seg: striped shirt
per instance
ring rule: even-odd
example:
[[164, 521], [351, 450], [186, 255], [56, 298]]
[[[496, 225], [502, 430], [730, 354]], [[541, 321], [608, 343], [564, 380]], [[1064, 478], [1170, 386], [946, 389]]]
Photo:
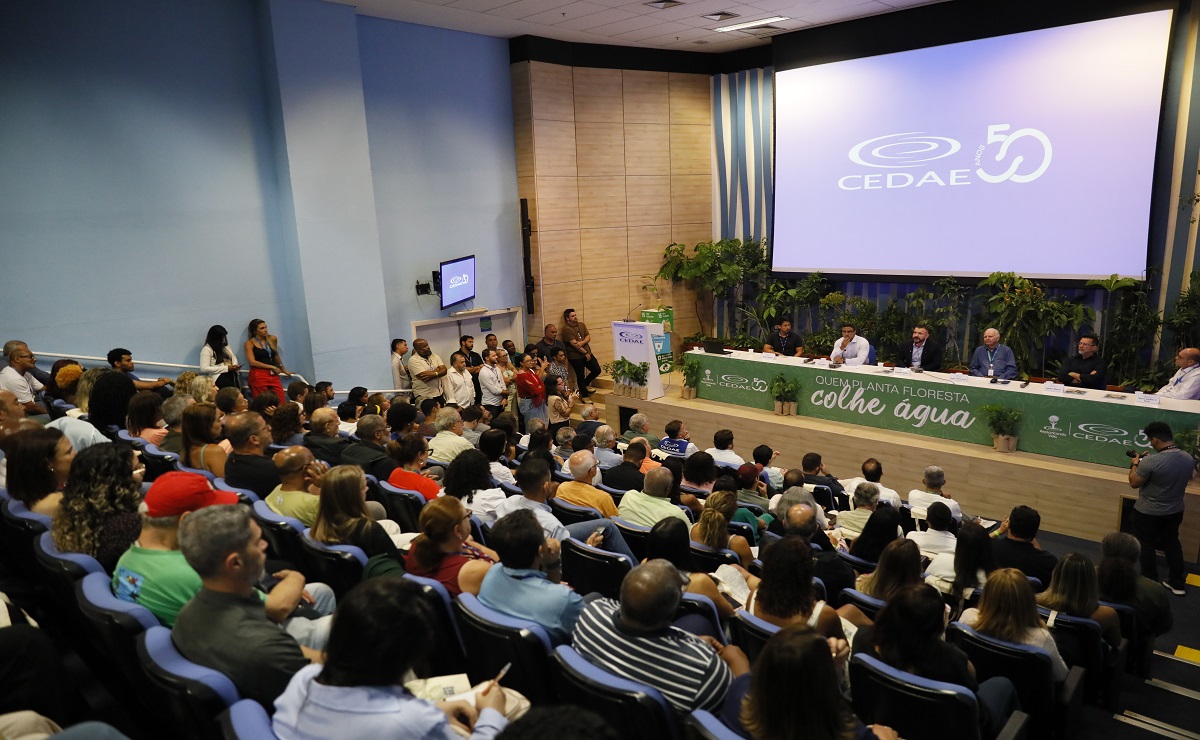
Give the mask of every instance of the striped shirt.
[[691, 634], [674, 627], [648, 632], [630, 629], [619, 622], [619, 603], [610, 599], [597, 599], [585, 607], [577, 622], [573, 640], [573, 648], [591, 663], [613, 674], [657, 689], [677, 713], [686, 714], [696, 709], [719, 710], [732, 681], [732, 673], [711, 646]]

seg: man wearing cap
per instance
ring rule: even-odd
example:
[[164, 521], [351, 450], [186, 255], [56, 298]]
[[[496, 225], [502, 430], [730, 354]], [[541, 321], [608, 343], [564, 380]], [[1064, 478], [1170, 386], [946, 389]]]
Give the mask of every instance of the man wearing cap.
[[[171, 470], [155, 479], [142, 504], [143, 525], [140, 537], [120, 558], [114, 570], [112, 589], [119, 599], [147, 607], [165, 626], [172, 627], [182, 607], [199, 592], [202, 586], [201, 578], [185, 559], [179, 545], [179, 523], [191, 513], [210, 506], [238, 504], [237, 493], [213, 489], [205, 476]], [[330, 618], [325, 616], [315, 619], [291, 616], [302, 601], [311, 604], [314, 616], [331, 614], [336, 603], [330, 588], [318, 583], [305, 585], [305, 578], [298, 572], [285, 570], [274, 574], [278, 581], [268, 594], [258, 593], [271, 620], [282, 625], [299, 643], [321, 650], [328, 636]]]

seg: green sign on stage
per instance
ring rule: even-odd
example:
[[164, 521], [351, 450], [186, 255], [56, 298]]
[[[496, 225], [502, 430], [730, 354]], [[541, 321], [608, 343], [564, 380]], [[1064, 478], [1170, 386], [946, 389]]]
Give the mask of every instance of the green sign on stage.
[[780, 372], [801, 384], [798, 407], [799, 415], [990, 446], [993, 442], [982, 406], [995, 403], [1023, 410], [1019, 436], [1019, 450], [1119, 467], [1127, 465], [1126, 449], [1144, 450], [1150, 446], [1141, 431], [1149, 421], [1164, 420], [1175, 430], [1195, 429], [1200, 422], [1200, 414], [1136, 405], [1131, 395], [1126, 401], [1100, 402], [1067, 396], [1012, 391], [933, 379], [934, 375], [903, 375], [794, 366], [790, 364], [738, 359], [721, 355], [694, 354], [703, 367], [696, 394], [700, 398], [767, 410], [774, 409], [774, 400], [767, 389], [772, 378]]

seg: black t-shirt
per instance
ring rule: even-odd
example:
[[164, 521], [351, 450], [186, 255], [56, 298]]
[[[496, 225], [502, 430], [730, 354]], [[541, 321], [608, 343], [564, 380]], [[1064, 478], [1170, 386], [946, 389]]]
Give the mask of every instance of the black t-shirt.
[[625, 491], [630, 490], [643, 490], [645, 476], [640, 471], [639, 467], [628, 461], [623, 462], [602, 472], [602, 481], [605, 486]]
[[1000, 568], [1016, 568], [1025, 574], [1040, 579], [1043, 588], [1049, 585], [1052, 572], [1057, 563], [1057, 558], [1051, 553], [1035, 548], [1030, 542], [1013, 540], [1007, 537], [992, 540], [992, 548], [996, 566]]
[[232, 453], [227, 457], [224, 480], [234, 487], [251, 490], [261, 498], [268, 496], [282, 482], [271, 459], [262, 455]]

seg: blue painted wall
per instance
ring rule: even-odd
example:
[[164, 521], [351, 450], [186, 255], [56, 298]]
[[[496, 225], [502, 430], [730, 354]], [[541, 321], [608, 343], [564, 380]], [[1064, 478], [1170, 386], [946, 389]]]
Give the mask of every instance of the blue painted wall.
[[[359, 47], [363, 102], [375, 209], [347, 209], [376, 223], [355, 234], [352, 268], [312, 280], [316, 259], [339, 260], [337, 238], [329, 238], [328, 254], [298, 248], [297, 228], [313, 213], [293, 197], [283, 132], [304, 110], [278, 106], [269, 12], [243, 0], [124, 0], [120, 3], [19, 1], [0, 2], [0, 339], [25, 338], [36, 350], [99, 356], [118, 344], [132, 349], [136, 358], [193, 363], [210, 324], [225, 324], [239, 350], [250, 318], [265, 318], [279, 337], [288, 366], [314, 379], [310, 347], [332, 349], [319, 369], [338, 378], [363, 377], [363, 385], [387, 376], [389, 334], [404, 336], [410, 320], [441, 315], [434, 298], [417, 299], [412, 286], [446, 257], [475, 251], [481, 259], [480, 305], [507, 306], [520, 302], [520, 246], [506, 41], [363, 17], [337, 25], [339, 49]], [[373, 301], [378, 338], [355, 337], [344, 359], [328, 340], [329, 326], [309, 326], [313, 301], [339, 314], [321, 322], [354, 324], [364, 301], [340, 302], [336, 296], [378, 290], [381, 275], [387, 301]], [[371, 340], [378, 343], [378, 368], [359, 349]], [[294, 23], [320, 23], [291, 16], [289, 34], [304, 33]], [[371, 259], [373, 238], [383, 254]]]
[[441, 316], [438, 296], [416, 297], [414, 282], [428, 280], [441, 261], [469, 254], [477, 254], [477, 299], [457, 308], [504, 308], [522, 304], [522, 264], [511, 92], [507, 40], [359, 16], [359, 34], [372, 166], [389, 324], [394, 336], [410, 339], [410, 321]]

